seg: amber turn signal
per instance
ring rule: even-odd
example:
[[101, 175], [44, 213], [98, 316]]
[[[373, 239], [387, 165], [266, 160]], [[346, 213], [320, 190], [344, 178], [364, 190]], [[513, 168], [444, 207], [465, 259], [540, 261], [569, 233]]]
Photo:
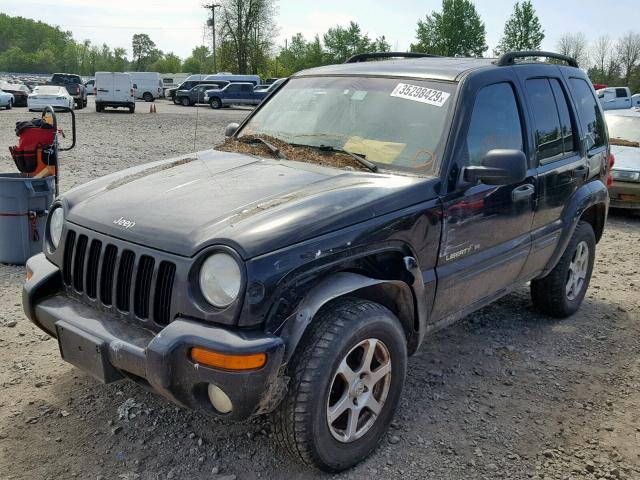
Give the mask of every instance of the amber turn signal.
[[33, 276], [33, 272], [29, 269], [27, 267], [26, 274], [26, 280], [29, 281]]
[[191, 349], [190, 355], [192, 360], [196, 363], [207, 366], [226, 370], [239, 371], [255, 370], [263, 367], [266, 363], [266, 354], [262, 353], [242, 355], [232, 354], [225, 354], [195, 347]]

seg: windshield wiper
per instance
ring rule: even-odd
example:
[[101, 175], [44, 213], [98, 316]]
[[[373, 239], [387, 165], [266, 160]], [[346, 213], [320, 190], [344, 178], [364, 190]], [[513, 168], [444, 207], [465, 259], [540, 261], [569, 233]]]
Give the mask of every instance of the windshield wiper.
[[280, 151], [280, 149], [269, 142], [260, 137], [256, 136], [251, 136], [245, 140], [241, 138], [238, 140], [246, 143], [259, 142], [266, 146], [273, 155], [280, 159], [287, 160], [286, 156]]
[[345, 154], [349, 156], [368, 169], [373, 172], [378, 172], [378, 166], [368, 160], [363, 156], [346, 150], [342, 148], [328, 145], [321, 145], [316, 147], [310, 146], [310, 147], [319, 149], [319, 150], [328, 152]]

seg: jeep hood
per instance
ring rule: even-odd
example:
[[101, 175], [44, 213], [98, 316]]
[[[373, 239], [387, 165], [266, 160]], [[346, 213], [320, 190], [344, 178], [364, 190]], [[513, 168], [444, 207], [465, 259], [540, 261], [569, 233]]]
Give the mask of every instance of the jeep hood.
[[103, 177], [76, 188], [64, 195], [68, 221], [117, 238], [184, 256], [192, 256], [207, 245], [224, 244], [233, 247], [246, 259], [364, 221], [433, 198], [437, 180], [396, 175], [341, 170], [307, 163], [266, 159], [245, 155], [209, 150], [179, 158], [144, 165]]

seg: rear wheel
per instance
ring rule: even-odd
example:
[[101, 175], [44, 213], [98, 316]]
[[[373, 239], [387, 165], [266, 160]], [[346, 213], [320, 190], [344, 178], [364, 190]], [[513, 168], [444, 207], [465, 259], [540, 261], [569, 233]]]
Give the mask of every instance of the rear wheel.
[[83, 102], [83, 109], [85, 106], [86, 108], [88, 104], [88, 100], [86, 97]]
[[96, 103], [95, 108], [96, 112], [100, 113], [101, 112], [105, 109], [104, 108], [100, 103]]
[[143, 100], [146, 102], [153, 102], [154, 98], [153, 95], [149, 92], [145, 92], [143, 95]]
[[572, 315], [579, 309], [587, 290], [594, 265], [596, 244], [593, 229], [589, 223], [580, 221], [560, 260], [553, 270], [546, 277], [531, 281], [531, 293], [534, 306], [542, 312], [553, 317], [562, 318]]
[[288, 367], [291, 380], [289, 391], [273, 416], [274, 429], [278, 442], [297, 459], [326, 471], [335, 472], [349, 468], [367, 457], [376, 447], [389, 426], [399, 401], [405, 377], [407, 360], [406, 341], [401, 325], [393, 313], [381, 305], [360, 299], [347, 297], [337, 300], [322, 308], [314, 320]]
[[83, 108], [83, 103], [82, 99], [78, 99], [80, 100], [75, 100], [74, 103], [78, 110]]
[[222, 102], [219, 98], [215, 97], [211, 99], [210, 100], [210, 105], [212, 109], [220, 109], [222, 106]]
[[135, 105], [131, 105], [133, 106], [129, 106], [129, 113], [133, 114], [134, 112], [135, 114]]
[[190, 99], [187, 97], [182, 97], [181, 102], [182, 105], [186, 107], [190, 106], [191, 104]]

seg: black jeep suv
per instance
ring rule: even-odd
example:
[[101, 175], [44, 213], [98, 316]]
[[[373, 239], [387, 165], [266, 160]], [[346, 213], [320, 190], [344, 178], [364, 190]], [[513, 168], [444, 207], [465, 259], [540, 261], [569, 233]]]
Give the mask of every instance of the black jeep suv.
[[603, 115], [588, 78], [572, 58], [546, 52], [518, 52], [491, 59], [429, 57], [380, 60], [381, 55], [359, 56], [342, 65], [324, 67], [295, 74], [240, 124], [227, 127], [227, 141], [215, 149], [140, 166], [92, 181], [58, 198], [51, 207], [43, 253], [29, 259], [23, 301], [28, 318], [58, 340], [62, 357], [106, 383], [126, 377], [147, 386], [179, 404], [235, 420], [272, 412], [276, 439], [305, 463], [330, 471], [340, 471], [362, 460], [374, 449], [390, 423], [402, 392], [408, 358], [428, 335], [530, 281], [533, 304], [550, 316], [565, 317], [578, 310], [590, 282], [596, 247], [606, 221], [609, 200], [605, 184], [609, 169], [609, 146]]

